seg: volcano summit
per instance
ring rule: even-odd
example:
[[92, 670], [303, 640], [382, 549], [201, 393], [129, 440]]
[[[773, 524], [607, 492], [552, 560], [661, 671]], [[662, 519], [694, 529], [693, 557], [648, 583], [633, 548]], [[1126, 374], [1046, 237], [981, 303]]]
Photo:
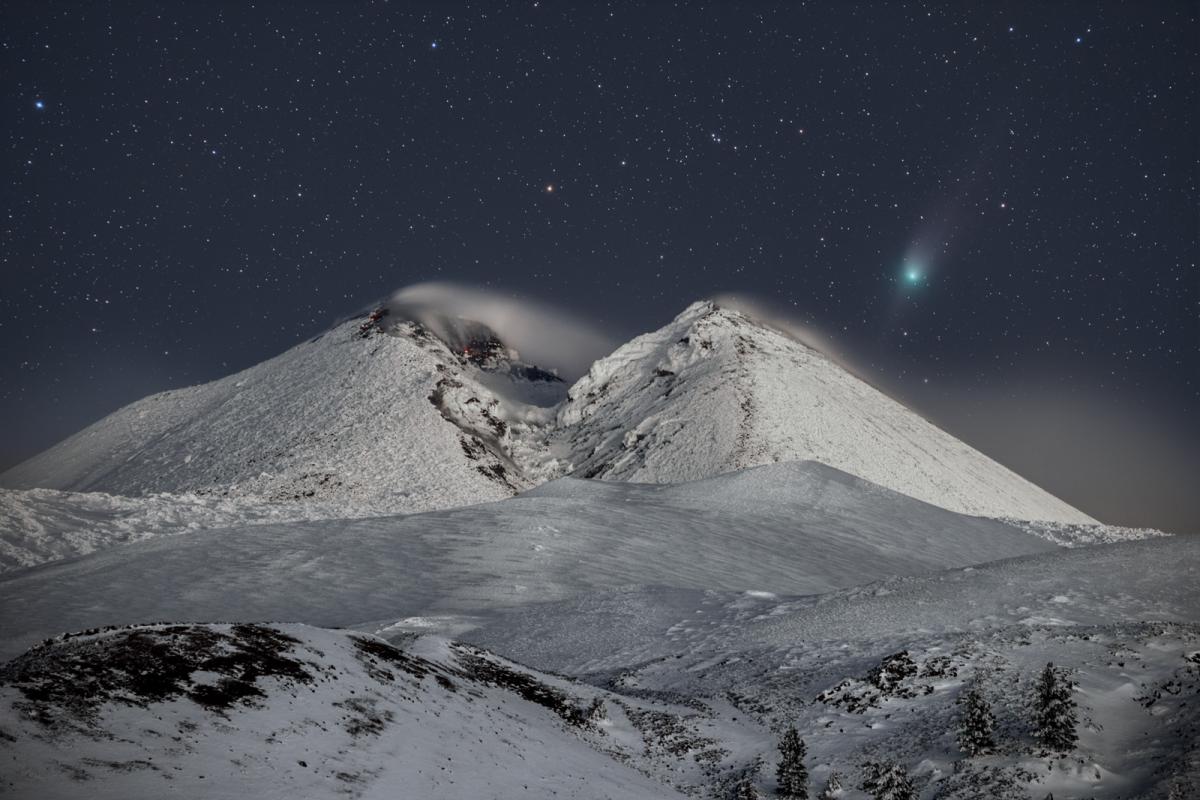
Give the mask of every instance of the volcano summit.
[[693, 304], [662, 329], [635, 339], [598, 361], [570, 388], [553, 373], [525, 363], [485, 324], [444, 315], [415, 321], [384, 307], [343, 324], [265, 363], [213, 383], [154, 395], [127, 407], [0, 476], [3, 486], [138, 495], [160, 492], [363, 502], [395, 512], [422, 511], [498, 499], [562, 475], [652, 483], [685, 481], [780, 461], [816, 460], [927, 502], [967, 514], [1073, 523], [1095, 523], [1092, 519], [951, 436], [794, 338], [743, 313], [706, 301]]

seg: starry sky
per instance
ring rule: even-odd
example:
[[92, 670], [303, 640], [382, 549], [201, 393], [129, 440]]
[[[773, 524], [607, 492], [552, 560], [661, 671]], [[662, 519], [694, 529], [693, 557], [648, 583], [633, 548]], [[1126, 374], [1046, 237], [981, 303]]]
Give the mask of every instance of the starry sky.
[[263, 360], [397, 288], [424, 280], [455, 281], [558, 304], [622, 339], [662, 325], [691, 301], [723, 290], [751, 293], [823, 331], [862, 373], [945, 428], [1105, 521], [1200, 531], [1200, 361], [1197, 184], [1197, 5], [1193, 2], [798, 3], [164, 2], [5, 2], [0, 23], [5, 174], [0, 259], [0, 468], [12, 465], [125, 403], [154, 391], [212, 379]]

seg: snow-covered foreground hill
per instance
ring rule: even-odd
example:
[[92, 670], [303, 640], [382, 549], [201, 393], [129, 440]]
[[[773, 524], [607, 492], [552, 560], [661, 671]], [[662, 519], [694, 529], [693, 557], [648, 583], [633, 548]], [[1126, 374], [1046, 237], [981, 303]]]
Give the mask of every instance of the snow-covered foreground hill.
[[411, 516], [244, 526], [152, 539], [0, 576], [0, 655], [12, 655], [39, 639], [64, 631], [140, 620], [287, 619], [330, 627], [400, 616], [445, 617], [451, 634], [499, 608], [570, 597], [629, 584], [804, 595], [889, 577], [1056, 549], [1056, 545], [1001, 522], [956, 514], [882, 488], [818, 463], [772, 465], [688, 484], [654, 485], [563, 479], [502, 502]]
[[[92, 633], [48, 643], [0, 667], [0, 788], [21, 797], [233, 796], [378, 797], [727, 797], [745, 780], [766, 794], [774, 790], [775, 743], [786, 726], [795, 724], [808, 746], [807, 762], [814, 794], [836, 770], [849, 798], [860, 798], [863, 772], [870, 761], [899, 762], [924, 798], [1147, 798], [1195, 796], [1200, 773], [1200, 541], [1175, 537], [1051, 552], [800, 598], [741, 592], [631, 588], [539, 604], [496, 616], [465, 635], [533, 665], [523, 668], [470, 646], [411, 633], [416, 620], [363, 624], [393, 642], [295, 625], [165, 625]], [[1030, 701], [1037, 672], [1049, 660], [1070, 671], [1080, 712], [1079, 744], [1065, 756], [1047, 753], [1032, 738]], [[969, 684], [979, 685], [996, 719], [994, 751], [974, 758], [962, 753], [953, 733], [961, 710], [955, 700]], [[546, 674], [551, 666], [574, 678]]]
[[452, 507], [504, 497], [563, 475], [658, 483], [700, 479], [764, 463], [817, 460], [926, 502], [969, 514], [1089, 524], [1095, 521], [937, 428], [789, 335], [734, 310], [700, 301], [663, 328], [635, 339], [595, 364], [569, 391], [555, 376], [523, 363], [489, 328], [462, 320], [448, 321], [439, 337], [430, 327], [380, 312], [350, 321], [265, 363], [213, 383], [154, 395], [118, 411], [0, 477], [3, 486], [136, 495], [160, 492], [258, 498], [276, 502], [335, 501], [352, 517], [377, 509], [400, 513]]
[[43, 646], [0, 668], [0, 792], [25, 798], [240, 797], [494, 798], [541, 797], [629, 799], [680, 796], [626, 762], [637, 758], [638, 731], [617, 705], [592, 718], [591, 702], [608, 694], [559, 678], [534, 674], [469, 647], [428, 639], [399, 650], [379, 639], [294, 625], [149, 626], [90, 634]]

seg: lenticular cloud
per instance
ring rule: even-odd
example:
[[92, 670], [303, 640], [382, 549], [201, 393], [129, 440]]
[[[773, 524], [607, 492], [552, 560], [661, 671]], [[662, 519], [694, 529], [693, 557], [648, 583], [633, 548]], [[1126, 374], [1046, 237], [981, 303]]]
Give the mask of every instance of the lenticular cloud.
[[421, 322], [440, 334], [446, 334], [445, 326], [453, 326], [456, 319], [478, 321], [492, 328], [506, 344], [518, 350], [524, 360], [559, 372], [564, 378], [573, 379], [585, 374], [592, 362], [614, 350], [615, 342], [584, 320], [530, 300], [517, 299], [484, 289], [445, 282], [429, 282], [411, 285], [395, 293], [385, 304], [392, 314]]

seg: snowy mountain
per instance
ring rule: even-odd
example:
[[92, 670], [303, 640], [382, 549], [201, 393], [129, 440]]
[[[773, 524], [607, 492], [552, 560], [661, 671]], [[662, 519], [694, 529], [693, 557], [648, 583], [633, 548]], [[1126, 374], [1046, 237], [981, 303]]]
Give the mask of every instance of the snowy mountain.
[[572, 386], [567, 401], [559, 407], [557, 437], [571, 454], [576, 475], [606, 479], [659, 482], [690, 480], [761, 464], [797, 460], [818, 461], [927, 502], [967, 514], [1090, 523], [1095, 521], [956, 439], [787, 334], [757, 322], [742, 313], [705, 302], [693, 304], [664, 329], [636, 338], [593, 366], [588, 375]]
[[383, 307], [251, 369], [209, 384], [155, 395], [126, 407], [0, 477], [4, 486], [140, 495], [158, 492], [207, 494], [267, 502], [340, 502], [345, 514], [424, 511], [498, 499], [563, 475], [656, 483], [692, 480], [781, 461], [816, 460], [945, 509], [971, 514], [1066, 523], [1095, 523], [1090, 518], [952, 437], [784, 332], [709, 301], [694, 304], [661, 330], [637, 338], [598, 362], [570, 389], [552, 373], [521, 362], [495, 331], [477, 322], [443, 316], [414, 321]]
[[482, 326], [475, 326], [450, 345], [419, 324], [375, 314], [351, 320], [258, 366], [208, 384], [156, 394], [125, 407], [2, 476], [5, 486], [135, 495], [163, 492], [242, 497], [255, 501], [340, 501], [345, 514], [356, 515], [384, 508], [394, 513], [450, 507], [505, 497], [533, 484], [522, 469], [515, 468], [505, 449], [524, 423], [503, 413], [503, 397], [512, 396], [527, 415], [537, 415], [536, 401], [554, 404], [566, 387], [556, 376], [522, 363]]

